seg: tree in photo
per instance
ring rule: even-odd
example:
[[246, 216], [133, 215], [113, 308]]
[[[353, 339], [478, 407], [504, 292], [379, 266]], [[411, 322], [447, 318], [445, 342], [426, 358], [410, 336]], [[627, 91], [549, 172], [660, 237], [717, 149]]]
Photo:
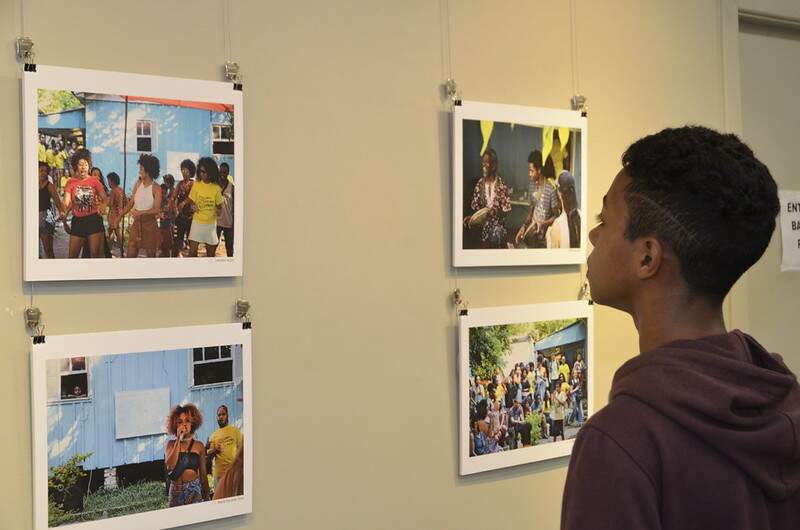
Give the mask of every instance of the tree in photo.
[[537, 341], [541, 340], [559, 331], [576, 322], [578, 319], [559, 319], [552, 320], [514, 324], [508, 325], [511, 335], [515, 337], [522, 335], [529, 335], [533, 341]]
[[83, 103], [72, 91], [62, 90], [55, 90], [39, 89], [37, 94], [38, 98], [38, 110], [40, 114], [48, 114], [62, 112], [84, 107]]
[[505, 365], [505, 357], [510, 351], [512, 333], [508, 325], [491, 326], [469, 328], [469, 361], [471, 373], [483, 379], [490, 379], [498, 368], [502, 369]]

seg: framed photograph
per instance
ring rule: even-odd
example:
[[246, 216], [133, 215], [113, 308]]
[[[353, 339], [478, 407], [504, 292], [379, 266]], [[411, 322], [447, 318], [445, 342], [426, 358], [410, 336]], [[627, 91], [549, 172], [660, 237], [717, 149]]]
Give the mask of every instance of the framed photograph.
[[464, 475], [569, 455], [578, 431], [593, 412], [593, 339], [592, 306], [586, 301], [475, 309], [460, 317], [459, 340], [459, 354], [460, 474]]
[[453, 109], [453, 262], [456, 267], [479, 266], [544, 265], [577, 264], [585, 262], [587, 234], [586, 206], [588, 202], [587, 161], [587, 121], [581, 112], [465, 101]]
[[34, 495], [34, 528], [38, 530], [63, 526], [83, 530], [113, 527], [118, 529], [169, 528], [252, 512], [253, 489], [252, 431], [251, 332], [238, 323], [200, 326], [55, 336], [47, 336], [43, 344], [34, 344], [31, 355]]
[[38, 65], [35, 72], [24, 72], [22, 83], [24, 226], [24, 281], [186, 277], [238, 276], [242, 275], [244, 179], [242, 92], [229, 83]]

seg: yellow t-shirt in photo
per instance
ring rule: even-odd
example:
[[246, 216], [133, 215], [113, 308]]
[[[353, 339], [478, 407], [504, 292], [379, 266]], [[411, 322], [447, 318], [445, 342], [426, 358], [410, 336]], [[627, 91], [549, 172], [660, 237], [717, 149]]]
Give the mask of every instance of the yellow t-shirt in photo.
[[218, 443], [222, 445], [222, 451], [213, 457], [213, 474], [215, 481], [219, 479], [226, 472], [233, 462], [239, 449], [242, 445], [243, 438], [240, 430], [236, 427], [230, 424], [218, 429], [208, 439], [212, 446]]
[[63, 170], [65, 166], [65, 162], [68, 156], [64, 150], [58, 152], [58, 153], [54, 155], [54, 160], [55, 168], [59, 170]]
[[38, 146], [38, 161], [41, 162], [47, 162], [46, 149], [44, 145], [40, 143]]
[[204, 224], [216, 224], [216, 206], [223, 203], [223, 199], [221, 189], [217, 184], [209, 183], [205, 183], [201, 181], [196, 181], [193, 185], [190, 192], [189, 197], [197, 207], [197, 211], [193, 214], [193, 221]]

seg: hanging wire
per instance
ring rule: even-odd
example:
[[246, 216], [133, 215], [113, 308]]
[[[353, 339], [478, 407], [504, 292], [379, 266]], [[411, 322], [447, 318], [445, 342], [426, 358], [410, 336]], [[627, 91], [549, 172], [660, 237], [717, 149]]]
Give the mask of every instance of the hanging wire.
[[225, 62], [230, 61], [232, 56], [231, 34], [230, 25], [231, 27], [230, 8], [230, 0], [222, 0], [223, 18], [222, 16], [223, 28], [223, 34], [224, 60]]
[[26, 29], [25, 22], [25, 16], [26, 0], [20, 0], [20, 18], [21, 32], [21, 36], [26, 36], [25, 29]]
[[[441, 36], [442, 54], [442, 77], [448, 81], [453, 81], [453, 47], [450, 38], [451, 30], [450, 32], [451, 21], [449, 0], [439, 0], [439, 23]], [[461, 288], [458, 281], [458, 267], [453, 267], [453, 275], [451, 283], [451, 300], [455, 309], [454, 315], [457, 323], [459, 312], [466, 307], [466, 303], [461, 292]], [[448, 160], [452, 165], [453, 155], [453, 146], [452, 129], [450, 129]], [[444, 102], [445, 108], [449, 109], [454, 100], [449, 97]], [[454, 225], [453, 230], [458, 230]]]
[[577, 35], [577, 31], [576, 27], [577, 23], [576, 8], [576, 0], [570, 0], [570, 25], [571, 47], [571, 66], [573, 95], [580, 94], [580, 81], [578, 71], [578, 56]]
[[446, 78], [453, 79], [453, 48], [450, 42], [450, 0], [440, 0], [439, 5], [440, 9], [439, 18], [442, 28], [442, 65]]

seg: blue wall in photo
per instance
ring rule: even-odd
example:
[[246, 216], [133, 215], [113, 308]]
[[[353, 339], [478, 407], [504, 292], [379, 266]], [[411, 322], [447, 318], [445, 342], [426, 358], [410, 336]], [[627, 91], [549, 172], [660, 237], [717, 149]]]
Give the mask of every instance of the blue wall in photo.
[[[86, 146], [92, 153], [93, 165], [100, 168], [105, 176], [112, 171], [120, 175], [121, 184], [125, 179], [125, 191], [129, 194], [138, 178], [138, 159], [142, 153], [137, 151], [136, 132], [136, 120], [148, 120], [152, 122], [152, 151], [146, 152], [159, 158], [162, 175], [171, 172], [177, 182], [182, 179], [177, 165], [184, 157], [179, 153], [193, 153], [188, 157], [196, 163], [198, 157], [211, 156], [219, 163], [227, 162], [234, 179], [236, 174], [234, 155], [212, 155], [212, 124], [230, 124], [231, 120], [226, 113], [188, 107], [146, 102], [127, 102], [127, 128], [126, 125], [126, 102], [87, 98], [84, 108], [65, 112], [39, 116], [39, 128], [86, 128]], [[172, 158], [176, 160], [174, 167], [168, 167], [168, 161]]]
[[85, 129], [85, 110], [82, 108], [63, 112], [43, 115], [39, 115], [38, 120], [38, 125], [39, 129], [46, 129], [50, 128], [57, 129]]
[[[115, 393], [121, 391], [156, 389], [169, 387], [170, 407], [188, 401], [198, 406], [205, 418], [202, 425], [195, 438], [204, 443], [217, 427], [216, 410], [219, 405], [227, 405], [231, 424], [243, 428], [242, 347], [237, 345], [231, 348], [234, 367], [234, 382], [192, 388], [192, 349], [109, 355], [89, 358], [89, 399], [78, 401], [64, 400], [48, 404], [47, 423], [48, 466], [61, 465], [77, 453], [93, 453], [82, 466], [86, 470], [99, 469], [129, 464], [163, 460], [167, 434], [159, 434], [116, 440], [115, 425]], [[169, 411], [165, 411], [162, 419], [165, 425]]]

